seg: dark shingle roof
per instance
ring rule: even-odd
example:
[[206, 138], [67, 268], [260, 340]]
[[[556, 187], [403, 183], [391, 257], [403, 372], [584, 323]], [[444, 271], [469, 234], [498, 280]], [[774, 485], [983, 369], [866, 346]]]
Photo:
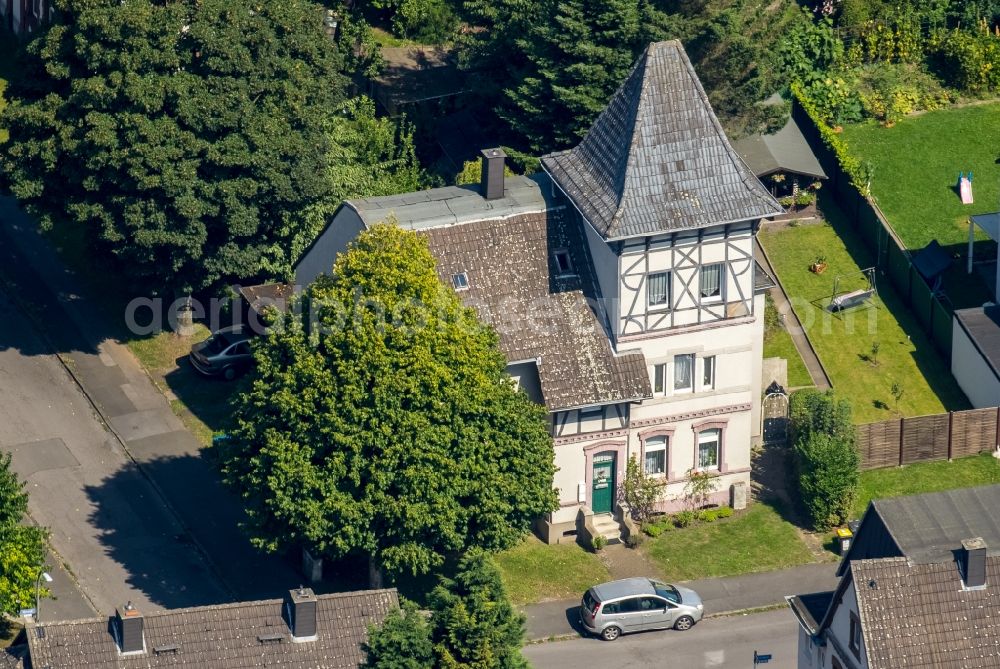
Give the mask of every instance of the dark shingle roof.
[[963, 590], [959, 570], [955, 562], [947, 561], [931, 564], [910, 564], [905, 557], [855, 561], [852, 567], [869, 669], [923, 668], [956, 669], [974, 669], [1000, 666], [1000, 556], [987, 557], [987, 588], [979, 590]]
[[24, 665], [23, 660], [26, 654], [26, 646], [17, 646], [9, 648], [0, 649], [0, 668], [5, 669], [23, 669]]
[[[553, 410], [651, 397], [651, 389], [642, 353], [614, 354], [605, 331], [588, 301], [596, 297], [596, 283], [591, 273], [592, 264], [583, 239], [580, 221], [570, 209], [563, 207], [537, 213], [424, 230], [437, 261], [440, 278], [451, 286], [453, 274], [466, 273], [469, 288], [458, 292], [464, 303], [475, 308], [482, 319], [498, 330], [502, 350], [510, 363], [537, 359], [538, 372], [546, 407]], [[575, 274], [559, 277], [553, 257], [555, 249], [567, 249]]]
[[547, 155], [542, 160], [542, 165], [588, 220], [607, 240], [760, 218], [784, 212], [733, 150], [679, 41], [651, 43], [579, 145], [572, 149]]
[[1000, 555], [1000, 518], [995, 511], [1000, 508], [1000, 484], [924, 494], [874, 500], [871, 507], [881, 518], [903, 556], [918, 565], [952, 560], [955, 549], [960, 549], [962, 540], [980, 536], [986, 541], [990, 555]]
[[[356, 669], [364, 659], [362, 645], [367, 639], [368, 626], [380, 623], [391, 608], [398, 606], [396, 590], [373, 590], [317, 596], [317, 640], [299, 643], [292, 642], [282, 599], [248, 602], [165, 611], [144, 615], [145, 654], [121, 656], [110, 631], [112, 622], [106, 618], [65, 622], [45, 622], [27, 629], [32, 667], [55, 669], [154, 669], [164, 667], [210, 667], [214, 669], [246, 669], [260, 667], [282, 667], [286, 669]], [[176, 651], [156, 653], [154, 649], [177, 645]]]
[[[779, 131], [769, 134], [756, 134], [733, 142], [733, 147], [756, 176], [760, 177], [777, 172], [790, 172], [818, 178], [827, 178], [825, 172], [793, 117], [789, 116], [788, 120]], [[767, 104], [781, 104], [781, 98], [777, 94], [768, 99]]]

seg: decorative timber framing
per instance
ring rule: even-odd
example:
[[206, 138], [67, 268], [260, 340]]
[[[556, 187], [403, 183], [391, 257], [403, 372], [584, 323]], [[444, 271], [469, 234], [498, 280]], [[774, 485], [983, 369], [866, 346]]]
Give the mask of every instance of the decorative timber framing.
[[[631, 240], [619, 247], [619, 275], [622, 312], [619, 316], [618, 336], [624, 337], [688, 326], [693, 326], [754, 315], [754, 279], [753, 238], [755, 223], [748, 221], [719, 227], [675, 232], [662, 236]], [[700, 290], [701, 267], [723, 263], [722, 300], [707, 302], [701, 299]], [[668, 272], [667, 305], [649, 305], [647, 281], [649, 274]], [[706, 251], [718, 245], [713, 255], [706, 259]]]

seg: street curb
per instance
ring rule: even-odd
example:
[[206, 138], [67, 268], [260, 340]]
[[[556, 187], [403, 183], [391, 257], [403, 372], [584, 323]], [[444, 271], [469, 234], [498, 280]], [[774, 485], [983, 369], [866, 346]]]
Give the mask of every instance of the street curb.
[[[223, 576], [223, 572], [211, 558], [201, 543], [159, 486], [130, 451], [124, 439], [114, 428], [95, 400], [91, 396], [76, 373], [56, 346], [30, 309], [26, 309], [16, 290], [17, 285], [0, 272], [0, 281], [7, 289], [6, 293], [12, 302], [25, 316], [79, 389], [103, 426], [115, 439], [128, 459], [150, 485], [196, 550], [223, 590], [233, 603], [240, 600]], [[20, 249], [11, 239], [9, 233], [0, 228], [0, 235], [20, 253]], [[58, 294], [45, 280], [40, 279], [57, 303], [61, 304]], [[148, 377], [148, 372], [140, 364], [140, 367]], [[66, 268], [67, 273], [74, 274], [70, 268]], [[89, 602], [91, 597], [85, 593]], [[66, 317], [72, 320], [67, 312]]]

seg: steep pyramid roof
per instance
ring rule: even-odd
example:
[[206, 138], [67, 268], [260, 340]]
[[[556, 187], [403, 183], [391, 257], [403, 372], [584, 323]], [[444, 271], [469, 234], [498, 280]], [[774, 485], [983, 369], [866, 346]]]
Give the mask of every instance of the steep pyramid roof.
[[575, 148], [543, 156], [543, 167], [594, 227], [609, 240], [760, 218], [784, 212], [731, 146], [679, 41], [667, 41], [650, 44], [582, 141]]

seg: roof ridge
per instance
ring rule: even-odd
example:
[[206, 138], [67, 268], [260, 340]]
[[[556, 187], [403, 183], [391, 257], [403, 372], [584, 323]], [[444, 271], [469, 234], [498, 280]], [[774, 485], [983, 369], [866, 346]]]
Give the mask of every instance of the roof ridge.
[[[636, 60], [629, 75], [618, 89], [622, 91], [632, 77], [639, 72], [640, 80], [639, 94], [636, 99], [629, 130], [630, 142], [626, 152], [625, 167], [620, 191], [617, 195], [617, 200], [615, 212], [612, 216], [608, 230], [609, 237], [616, 228], [616, 225], [624, 215], [625, 194], [633, 178], [633, 169], [636, 165], [639, 136], [635, 131], [640, 122], [640, 116], [644, 108], [643, 102], [647, 99], [649, 88], [649, 79], [646, 75], [646, 68], [654, 47], [661, 43], [654, 42], [647, 45], [643, 51]], [[615, 96], [619, 95], [617, 90]]]
[[[741, 181], [749, 193], [764, 203], [770, 204], [775, 200], [766, 190], [740, 155], [734, 149], [713, 108], [701, 82], [684, 48], [678, 48], [681, 60], [694, 83], [695, 88], [708, 111], [714, 129], [721, 140], [728, 156], [741, 176]], [[754, 182], [762, 188], [754, 188]]]

